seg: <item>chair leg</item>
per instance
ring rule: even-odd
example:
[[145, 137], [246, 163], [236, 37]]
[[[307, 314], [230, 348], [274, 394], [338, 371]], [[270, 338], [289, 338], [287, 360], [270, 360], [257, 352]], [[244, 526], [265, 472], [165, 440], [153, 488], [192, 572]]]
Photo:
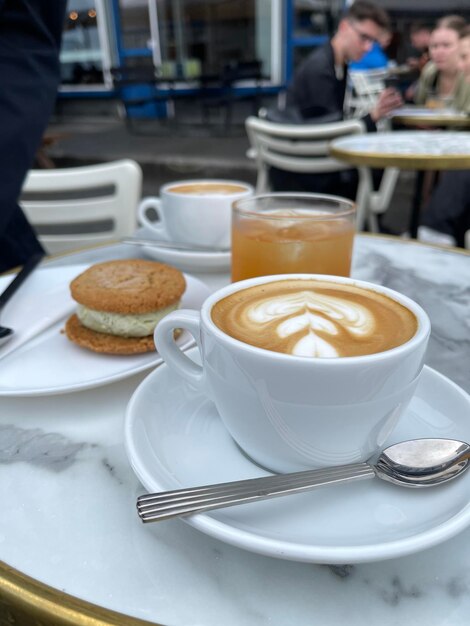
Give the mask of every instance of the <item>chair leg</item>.
[[379, 225], [378, 222], [377, 214], [375, 213], [371, 210], [370, 209], [367, 216], [367, 220], [369, 232], [374, 233], [379, 233], [380, 231]]
[[383, 214], [388, 208], [395, 189], [399, 174], [399, 168], [386, 168], [381, 179], [379, 190], [375, 192], [371, 191], [369, 199], [368, 224], [371, 232], [380, 232], [378, 221], [376, 216], [379, 214]]
[[269, 180], [268, 171], [266, 166], [258, 164], [258, 173], [256, 187], [256, 194], [265, 193], [269, 191]]

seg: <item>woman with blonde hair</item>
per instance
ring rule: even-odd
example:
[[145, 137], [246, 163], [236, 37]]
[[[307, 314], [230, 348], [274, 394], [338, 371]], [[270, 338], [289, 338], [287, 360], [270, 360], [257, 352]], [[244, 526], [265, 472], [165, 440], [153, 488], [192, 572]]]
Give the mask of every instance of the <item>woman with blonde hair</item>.
[[450, 107], [465, 111], [470, 111], [470, 86], [465, 80], [459, 67], [459, 40], [460, 34], [466, 25], [465, 19], [457, 15], [451, 15], [440, 18], [431, 34], [429, 50], [430, 56], [430, 61], [424, 68], [418, 83], [414, 99], [416, 103], [435, 108]]

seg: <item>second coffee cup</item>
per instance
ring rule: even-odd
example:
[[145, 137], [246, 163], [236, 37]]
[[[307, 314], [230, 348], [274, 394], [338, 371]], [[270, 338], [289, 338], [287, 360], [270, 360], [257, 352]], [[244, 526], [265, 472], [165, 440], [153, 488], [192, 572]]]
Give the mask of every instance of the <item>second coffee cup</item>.
[[[230, 247], [231, 206], [234, 201], [253, 195], [253, 187], [245, 182], [226, 180], [204, 180], [199, 179], [173, 182], [163, 186], [160, 191], [160, 197], [148, 197], [143, 200], [138, 211], [140, 222], [154, 237], [196, 246]], [[158, 221], [149, 218], [150, 209], [157, 213]]]

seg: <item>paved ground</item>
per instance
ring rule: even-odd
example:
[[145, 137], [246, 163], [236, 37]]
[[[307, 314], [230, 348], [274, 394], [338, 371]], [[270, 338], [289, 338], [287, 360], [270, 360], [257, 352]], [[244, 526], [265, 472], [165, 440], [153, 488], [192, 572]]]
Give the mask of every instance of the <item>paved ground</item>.
[[[216, 177], [243, 180], [254, 184], [256, 180], [256, 166], [245, 156], [249, 145], [244, 128], [243, 121], [250, 111], [241, 106], [236, 110], [233, 123], [227, 131], [222, 120], [214, 116], [209, 124], [202, 121], [197, 103], [192, 106], [186, 102], [184, 109], [176, 111], [176, 120], [160, 121], [137, 120], [130, 125], [119, 117], [117, 105], [105, 101], [97, 110], [84, 104], [64, 107], [52, 119], [48, 132], [60, 137], [48, 150], [48, 154], [58, 167], [104, 162], [122, 158], [134, 158], [142, 167], [144, 176], [143, 195], [156, 195], [161, 185], [168, 181], [192, 177]], [[413, 173], [402, 173], [390, 207], [383, 221], [383, 226], [387, 231], [398, 234], [406, 230], [413, 189]]]

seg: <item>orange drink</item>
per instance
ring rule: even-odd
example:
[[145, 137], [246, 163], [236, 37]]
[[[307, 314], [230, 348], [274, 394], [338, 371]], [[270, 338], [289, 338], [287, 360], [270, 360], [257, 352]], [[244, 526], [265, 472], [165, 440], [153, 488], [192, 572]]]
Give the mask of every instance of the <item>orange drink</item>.
[[257, 196], [234, 203], [232, 214], [232, 282], [257, 276], [290, 273], [310, 273], [349, 276], [350, 272], [355, 226], [355, 208], [352, 202], [337, 197], [314, 194], [272, 194], [264, 196]]

